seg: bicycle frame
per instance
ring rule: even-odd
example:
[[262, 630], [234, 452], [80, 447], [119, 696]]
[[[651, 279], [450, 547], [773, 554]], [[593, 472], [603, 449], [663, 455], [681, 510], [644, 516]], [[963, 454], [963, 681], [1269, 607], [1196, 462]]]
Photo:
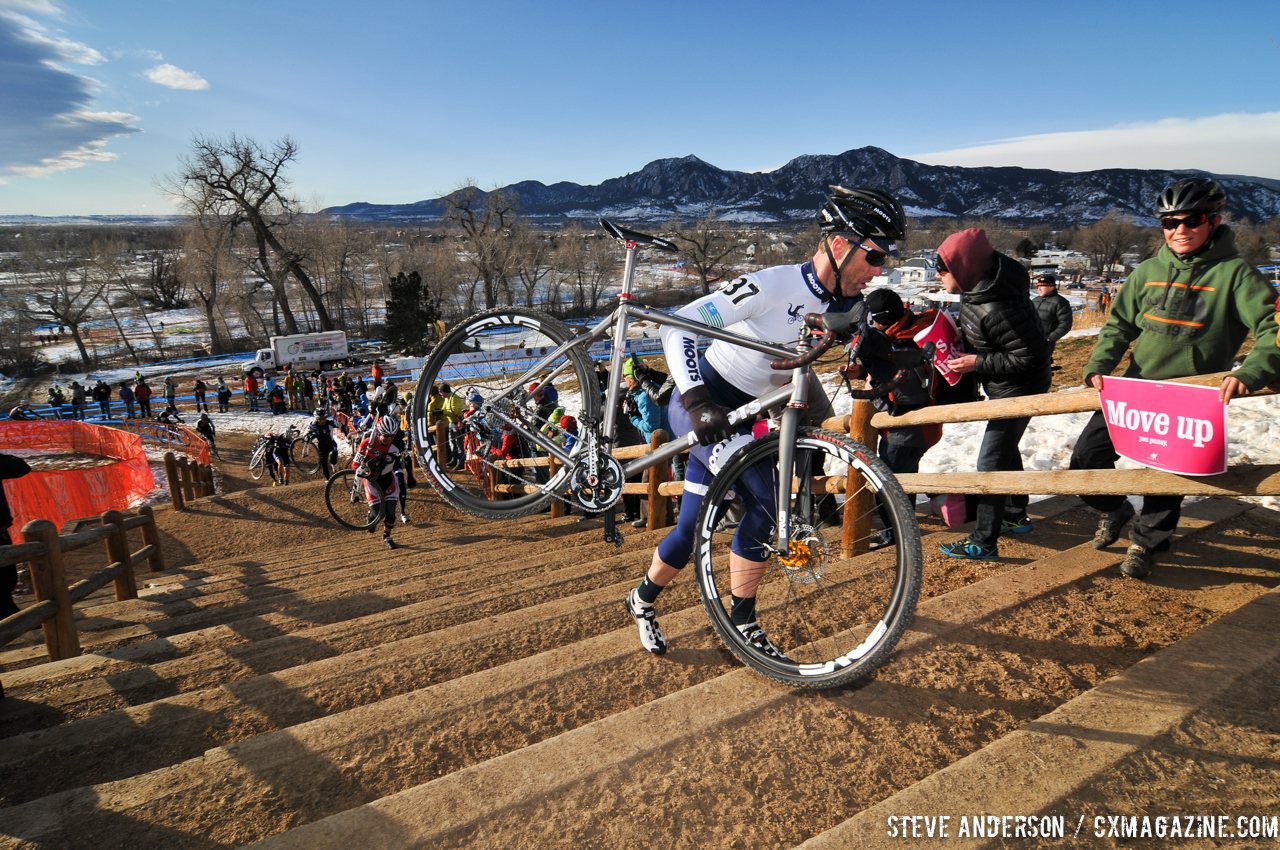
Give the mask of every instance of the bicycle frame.
[[[597, 324], [543, 356], [514, 381], [511, 389], [487, 401], [492, 403], [506, 398], [517, 389], [533, 381], [539, 389], [568, 367], [567, 361], [541, 378], [537, 377], [547, 366], [571, 348], [589, 345], [611, 333], [613, 342], [609, 362], [609, 375], [618, 375], [623, 362], [627, 329], [631, 321], [638, 319], [693, 332], [699, 335], [741, 346], [780, 359], [793, 358], [798, 350], [763, 342], [695, 321], [657, 311], [635, 302], [632, 294], [638, 243], [628, 238], [622, 286], [615, 308]], [[786, 401], [780, 422], [777, 549], [782, 556], [788, 555], [790, 517], [788, 509], [797, 435], [802, 411], [808, 408], [808, 364], [793, 368], [791, 382], [730, 412], [729, 419], [733, 424]], [[589, 423], [583, 442], [585, 451], [593, 458], [602, 442], [610, 446], [615, 443], [620, 394], [624, 391], [620, 382], [613, 381], [606, 389], [602, 423]], [[623, 466], [624, 479], [663, 462], [698, 444], [691, 432], [683, 438], [671, 441]], [[572, 466], [575, 460], [559, 445], [493, 407], [496, 416], [520, 431], [521, 435], [566, 466]], [[808, 349], [807, 334], [802, 333], [798, 349], [801, 354]]]

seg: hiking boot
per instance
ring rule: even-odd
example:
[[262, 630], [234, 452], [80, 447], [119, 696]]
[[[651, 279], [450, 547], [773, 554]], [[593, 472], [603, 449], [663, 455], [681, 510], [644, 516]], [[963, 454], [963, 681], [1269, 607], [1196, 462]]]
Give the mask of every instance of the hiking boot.
[[638, 596], [638, 590], [634, 588], [628, 594], [624, 601], [626, 609], [636, 621], [642, 646], [649, 652], [660, 655], [666, 652], [667, 644], [656, 619], [656, 612], [653, 604], [643, 602]]
[[1115, 543], [1121, 535], [1123, 528], [1135, 515], [1135, 510], [1130, 501], [1126, 500], [1115, 510], [1103, 514], [1100, 520], [1092, 542], [1094, 549], [1103, 549]]
[[790, 659], [775, 646], [757, 622], [746, 623], [735, 627], [750, 646], [765, 656], [779, 660], [789, 661]]
[[940, 552], [952, 558], [985, 561], [992, 561], [998, 559], [998, 550], [996, 546], [987, 547], [977, 543], [966, 537], [950, 543], [943, 543], [939, 545]]
[[1000, 533], [1007, 535], [1020, 535], [1028, 533], [1033, 530], [1033, 526], [1029, 518], [1025, 514], [1017, 519], [1010, 519], [1006, 518], [1002, 520], [1001, 525]]
[[1125, 557], [1120, 565], [1120, 569], [1123, 574], [1136, 579], [1144, 579], [1149, 576], [1154, 562], [1153, 550], [1139, 544], [1133, 544], [1128, 547]]

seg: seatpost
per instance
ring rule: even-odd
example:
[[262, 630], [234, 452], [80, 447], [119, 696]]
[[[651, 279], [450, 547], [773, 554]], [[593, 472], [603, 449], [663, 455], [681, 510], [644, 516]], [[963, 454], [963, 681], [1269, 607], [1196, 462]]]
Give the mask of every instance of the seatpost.
[[603, 437], [611, 443], [616, 436], [617, 394], [621, 379], [621, 366], [624, 354], [628, 321], [627, 306], [632, 299], [631, 293], [636, 265], [637, 243], [632, 240], [625, 241], [626, 253], [622, 287], [617, 297], [618, 303], [612, 337], [612, 347], [609, 366], [610, 379], [612, 386], [605, 388], [605, 407], [603, 419]]

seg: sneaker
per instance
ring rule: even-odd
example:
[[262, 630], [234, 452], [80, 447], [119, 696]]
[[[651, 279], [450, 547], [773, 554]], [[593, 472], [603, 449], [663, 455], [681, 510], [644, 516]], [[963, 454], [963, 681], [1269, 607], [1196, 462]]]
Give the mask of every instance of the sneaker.
[[1001, 525], [1001, 534], [1006, 534], [1020, 535], [1028, 533], [1033, 530], [1033, 525], [1025, 514], [1015, 520], [1007, 519], [1003, 519]]
[[952, 558], [987, 561], [992, 561], [998, 559], [998, 550], [996, 546], [986, 547], [977, 543], [966, 537], [950, 543], [943, 543], [939, 545], [940, 552]]
[[660, 655], [666, 652], [667, 644], [656, 619], [656, 612], [653, 604], [644, 602], [639, 599], [637, 589], [633, 588], [625, 598], [624, 603], [627, 610], [636, 621], [642, 646], [649, 652]]
[[1154, 562], [1153, 550], [1138, 544], [1131, 544], [1128, 549], [1124, 558], [1120, 565], [1120, 569], [1123, 574], [1136, 579], [1144, 579], [1149, 576]]
[[402, 511], [399, 516], [401, 524], [409, 524], [409, 519], [406, 513]]
[[775, 646], [757, 622], [746, 623], [735, 627], [750, 646], [767, 657], [779, 660], [791, 660]]
[[1123, 528], [1135, 515], [1135, 510], [1130, 501], [1126, 500], [1114, 511], [1104, 513], [1100, 520], [1092, 542], [1094, 549], [1103, 549], [1115, 543], [1121, 535]]
[[873, 532], [868, 539], [868, 548], [872, 551], [895, 544], [895, 536], [893, 528], [886, 528]]
[[386, 548], [393, 550], [398, 547], [394, 541], [390, 535], [384, 535], [383, 539], [383, 543]]

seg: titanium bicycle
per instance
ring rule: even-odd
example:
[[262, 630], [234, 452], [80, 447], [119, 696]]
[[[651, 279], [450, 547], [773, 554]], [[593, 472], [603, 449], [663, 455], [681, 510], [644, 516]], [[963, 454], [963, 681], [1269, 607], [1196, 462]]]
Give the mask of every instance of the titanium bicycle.
[[[619, 376], [632, 320], [672, 326], [767, 354], [775, 369], [792, 370], [790, 383], [730, 412], [734, 424], [781, 406], [777, 427], [756, 439], [743, 434], [716, 446], [712, 455], [722, 460], [698, 515], [693, 559], [701, 598], [718, 636], [738, 658], [758, 672], [787, 684], [812, 688], [837, 687], [865, 678], [885, 661], [912, 618], [922, 582], [922, 549], [914, 512], [895, 477], [873, 451], [843, 435], [801, 424], [811, 364], [851, 327], [851, 314], [807, 315], [794, 349], [746, 337], [643, 306], [632, 294], [637, 254], [641, 247], [675, 251], [671, 242], [600, 220], [605, 230], [626, 247], [626, 261], [616, 306], [607, 318], [580, 332], [539, 311], [516, 307], [486, 310], [462, 321], [443, 337], [426, 360], [415, 395], [412, 416], [418, 446], [428, 446], [426, 401], [434, 383], [472, 384], [485, 399], [479, 409], [460, 424], [466, 434], [481, 446], [512, 438], [519, 440], [521, 459], [497, 460], [488, 452], [482, 456], [483, 469], [449, 470], [428, 450], [421, 455], [427, 479], [446, 502], [468, 514], [497, 519], [532, 513], [557, 498], [589, 513], [604, 513], [606, 541], [622, 544], [614, 512], [628, 477], [667, 461], [697, 443], [692, 433], [624, 463], [613, 455], [621, 389], [620, 380], [601, 391], [591, 361], [591, 345], [608, 339], [609, 374]], [[734, 497], [754, 500], [774, 518], [766, 548], [772, 555], [758, 579], [757, 620], [785, 657], [770, 657], [752, 645], [733, 626], [730, 616], [730, 572], [730, 535], [719, 532]], [[569, 451], [543, 433], [551, 405], [579, 410], [579, 439]], [[878, 536], [892, 542], [866, 555], [843, 555], [842, 526], [863, 529], [852, 551], [867, 551], [876, 519], [891, 533]], [[743, 478], [763, 471], [772, 483], [770, 493], [751, 492]], [[556, 468], [529, 474], [542, 463], [528, 458], [536, 452], [555, 460]]]

